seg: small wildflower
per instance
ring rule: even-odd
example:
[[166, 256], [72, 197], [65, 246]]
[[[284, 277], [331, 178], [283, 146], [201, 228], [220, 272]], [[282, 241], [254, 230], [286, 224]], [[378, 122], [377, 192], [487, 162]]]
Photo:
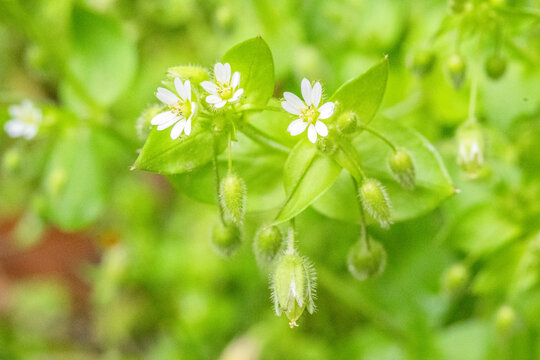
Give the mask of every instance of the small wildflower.
[[162, 112], [152, 118], [151, 123], [153, 125], [157, 125], [157, 130], [160, 131], [168, 128], [174, 125], [171, 131], [170, 135], [173, 140], [177, 139], [183, 132], [187, 135], [190, 135], [191, 131], [191, 121], [193, 116], [197, 110], [197, 103], [191, 101], [191, 85], [189, 80], [187, 80], [183, 83], [179, 78], [174, 78], [174, 84], [179, 97], [167, 89], [159, 87], [156, 96], [159, 100], [168, 105], [169, 109], [168, 111]]
[[12, 118], [4, 124], [4, 128], [7, 134], [12, 138], [23, 137], [27, 139], [33, 139], [37, 133], [42, 120], [42, 113], [40, 109], [34, 106], [34, 104], [29, 100], [25, 100], [19, 105], [13, 105], [9, 107], [8, 112]]
[[201, 82], [201, 86], [210, 94], [206, 98], [207, 103], [211, 104], [216, 108], [222, 108], [227, 102], [232, 103], [238, 101], [244, 92], [243, 88], [236, 89], [240, 83], [240, 72], [234, 72], [231, 77], [231, 67], [229, 63], [221, 64], [223, 63], [217, 63], [214, 68], [214, 72], [216, 83], [205, 81]]
[[319, 107], [322, 95], [322, 87], [319, 81], [312, 87], [308, 79], [304, 78], [301, 83], [301, 90], [304, 101], [294, 94], [287, 92], [284, 93], [285, 100], [281, 104], [284, 110], [294, 115], [298, 115], [299, 119], [293, 120], [286, 130], [293, 136], [300, 135], [307, 127], [308, 131], [308, 139], [315, 144], [318, 135], [325, 137], [328, 135], [328, 128], [321, 120], [327, 119], [333, 115], [335, 104], [332, 102], [327, 102]]

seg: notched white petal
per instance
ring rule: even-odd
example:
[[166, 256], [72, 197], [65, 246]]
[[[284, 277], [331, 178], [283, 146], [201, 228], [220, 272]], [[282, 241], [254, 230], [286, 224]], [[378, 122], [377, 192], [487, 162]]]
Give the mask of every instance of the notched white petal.
[[332, 116], [334, 112], [335, 104], [332, 102], [328, 102], [324, 104], [318, 109], [319, 113], [319, 119], [326, 119]]
[[292, 136], [296, 136], [300, 134], [305, 131], [305, 130], [308, 125], [309, 124], [300, 119], [297, 119], [290, 123], [287, 129], [287, 130]]
[[321, 121], [317, 121], [315, 124], [315, 127], [318, 134], [324, 137], [326, 137], [328, 134], [328, 129], [326, 125], [322, 122]]
[[282, 101], [281, 104], [284, 110], [294, 115], [300, 115], [300, 110], [296, 107], [292, 105], [291, 104], [290, 102], [286, 101]]
[[186, 120], [184, 119], [183, 119], [176, 124], [175, 124], [171, 131], [170, 136], [173, 140], [177, 139], [181, 134], [186, 124]]
[[209, 93], [215, 95], [217, 94], [217, 85], [209, 81], [204, 81], [200, 83], [200, 84], [203, 89]]
[[191, 122], [192, 116], [190, 116], [190, 117], [187, 121], [184, 129], [184, 133], [187, 135], [190, 135], [191, 133]]
[[225, 107], [225, 105], [227, 101], [225, 100], [221, 101], [221, 102], [214, 104], [215, 109], [216, 108], [222, 108], [224, 105]]
[[180, 99], [173, 93], [167, 89], [159, 87], [156, 96], [159, 100], [168, 105], [175, 103]]
[[299, 113], [305, 105], [303, 101], [296, 95], [290, 92], [284, 92], [283, 97], [284, 95], [285, 100], [292, 106], [297, 109]]
[[219, 103], [223, 101], [218, 95], [208, 95], [206, 98], [207, 103], [212, 104], [214, 104]]
[[229, 63], [225, 63], [224, 65], [223, 63], [223, 67], [224, 75], [223, 73], [224, 78], [224, 82], [228, 84], [230, 83], [231, 77], [231, 67]]
[[182, 82], [179, 78], [175, 78], [174, 81], [175, 88], [180, 98], [185, 100], [187, 97], [187, 93], [183, 83]]
[[322, 87], [320, 83], [321, 82], [316, 82], [314, 86], [313, 87], [311, 95], [312, 103], [315, 107], [318, 107], [322, 96]]
[[175, 117], [177, 116], [173, 113], [169, 111], [165, 111], [154, 116], [151, 121], [151, 125], [159, 125], [169, 121]]
[[232, 76], [231, 80], [231, 84], [230, 85], [233, 89], [233, 90], [237, 88], [235, 87], [238, 87], [240, 83], [240, 72], [235, 72]]
[[184, 82], [184, 86], [187, 96], [187, 100], [190, 101], [191, 101], [191, 84], [189, 80], [187, 80]]
[[242, 95], [244, 91], [244, 89], [242, 88], [234, 92], [234, 93], [232, 97], [229, 101], [230, 102], [235, 102], [239, 100], [239, 99]]
[[304, 78], [301, 83], [301, 90], [304, 101], [307, 105], [311, 105], [312, 103], [312, 96], [311, 98], [312, 89], [311, 85], [308, 79], [306, 78]]
[[166, 129], [171, 126], [179, 120], [182, 118], [179, 116], [175, 116], [175, 117], [168, 121], [157, 126], [157, 130], [160, 131]]
[[310, 124], [308, 128], [308, 138], [310, 142], [315, 143], [317, 139], [317, 132], [315, 126], [312, 124]]

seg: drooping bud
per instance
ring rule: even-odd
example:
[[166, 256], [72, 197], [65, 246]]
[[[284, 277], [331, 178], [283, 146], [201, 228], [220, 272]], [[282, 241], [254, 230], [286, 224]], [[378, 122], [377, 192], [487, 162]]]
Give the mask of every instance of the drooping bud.
[[448, 72], [450, 76], [451, 81], [455, 89], [459, 89], [462, 85], [465, 78], [466, 65], [464, 60], [459, 54], [454, 54], [448, 59], [447, 66]]
[[231, 223], [223, 224], [220, 222], [214, 226], [212, 234], [212, 242], [216, 250], [221, 254], [225, 256], [229, 256], [240, 246], [241, 242], [241, 233], [239, 228], [236, 223]]
[[462, 264], [454, 264], [445, 271], [443, 275], [441, 280], [443, 291], [450, 296], [455, 297], [461, 295], [465, 290], [468, 284], [469, 278], [469, 270]]
[[517, 315], [515, 311], [511, 306], [507, 305], [502, 305], [498, 310], [495, 317], [495, 325], [497, 332], [500, 336], [506, 337], [512, 334], [516, 329], [518, 324], [518, 320]]
[[369, 237], [367, 243], [361, 240], [354, 244], [349, 251], [347, 259], [348, 270], [357, 280], [361, 281], [378, 276], [384, 272], [386, 266], [387, 254], [383, 246], [380, 242], [376, 241]]
[[465, 6], [467, 2], [466, 0], [450, 0], [449, 3], [450, 10], [455, 13], [461, 13], [465, 10]]
[[390, 202], [385, 189], [380, 182], [374, 179], [365, 179], [359, 189], [359, 193], [364, 209], [379, 223], [381, 227], [386, 228], [392, 223], [390, 209]]
[[421, 50], [416, 53], [413, 58], [412, 69], [418, 76], [424, 76], [430, 73], [435, 63], [436, 58], [433, 52], [429, 50]]
[[358, 125], [359, 120], [357, 114], [351, 111], [348, 111], [341, 114], [338, 118], [336, 122], [336, 126], [338, 131], [342, 134], [351, 134], [357, 131]]
[[318, 150], [322, 153], [326, 155], [330, 155], [334, 154], [337, 149], [337, 146], [335, 142], [330, 136], [324, 137], [323, 138], [322, 136], [317, 138], [317, 140], [315, 144]]
[[274, 302], [276, 314], [279, 316], [284, 313], [290, 321], [289, 325], [292, 327], [298, 326], [296, 322], [306, 308], [311, 315], [315, 310], [314, 302], [316, 289], [316, 275], [314, 269], [307, 259], [300, 256], [295, 252], [287, 251], [279, 260], [277, 264], [272, 283], [272, 297]]
[[163, 107], [161, 105], [153, 104], [146, 108], [141, 114], [138, 118], [136, 122], [136, 129], [139, 140], [144, 141], [148, 136], [152, 128], [151, 121], [156, 115], [163, 111]]
[[197, 84], [201, 82], [209, 79], [209, 75], [208, 70], [200, 66], [191, 65], [189, 66], [180, 66], [170, 67], [167, 72], [167, 77], [171, 79], [178, 78], [185, 80], [190, 80], [190, 82]]
[[486, 59], [485, 66], [485, 70], [488, 77], [494, 80], [500, 79], [504, 74], [506, 70], [507, 64], [505, 59], [499, 55], [494, 54]]
[[254, 244], [254, 252], [256, 256], [257, 260], [260, 264], [268, 264], [272, 262], [278, 253], [283, 243], [283, 237], [281, 232], [277, 226], [273, 226], [269, 225], [261, 228], [258, 232], [255, 237]]
[[480, 174], [484, 164], [484, 139], [482, 130], [479, 124], [475, 123], [468, 123], [463, 125], [457, 130], [458, 152], [458, 163], [465, 172], [470, 178], [477, 178]]
[[243, 221], [246, 195], [246, 187], [242, 178], [235, 174], [230, 173], [222, 179], [220, 185], [219, 198], [224, 209], [228, 217], [235, 223], [240, 223]]
[[415, 169], [412, 159], [408, 152], [404, 149], [397, 149], [397, 151], [391, 154], [388, 160], [388, 164], [390, 169], [393, 176], [400, 185], [406, 189], [411, 190], [415, 187], [416, 176]]

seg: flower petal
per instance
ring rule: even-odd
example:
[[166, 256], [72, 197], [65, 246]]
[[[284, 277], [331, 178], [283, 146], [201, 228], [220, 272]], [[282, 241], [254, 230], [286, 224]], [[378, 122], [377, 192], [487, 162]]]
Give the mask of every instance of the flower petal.
[[284, 92], [284, 94], [283, 94], [285, 99], [293, 108], [297, 109], [299, 113], [305, 106], [304, 102], [297, 96], [295, 94], [288, 92]]
[[301, 83], [301, 90], [304, 101], [307, 105], [311, 105], [312, 103], [311, 92], [312, 94], [312, 88], [310, 83], [308, 79], [306, 78], [304, 78]]
[[34, 138], [38, 131], [38, 127], [34, 125], [27, 125], [25, 128], [24, 134], [23, 135], [26, 139], [30, 139]]
[[233, 89], [233, 90], [237, 88], [235, 87], [238, 87], [240, 83], [240, 72], [235, 72], [232, 76], [231, 80], [231, 84], [230, 85]]
[[318, 107], [319, 104], [322, 96], [322, 88], [320, 82], [316, 82], [314, 86], [313, 87], [311, 95], [312, 103], [315, 107]]
[[211, 94], [216, 95], [217, 93], [217, 86], [216, 84], [209, 81], [204, 81], [200, 83], [201, 87], [203, 87], [204, 90]]
[[334, 111], [335, 104], [332, 102], [328, 102], [324, 104], [318, 109], [319, 113], [320, 113], [318, 119], [322, 119], [320, 120], [326, 119], [333, 115]]
[[186, 100], [187, 95], [186, 90], [183, 83], [182, 82], [179, 78], [175, 78], [174, 81], [175, 88], [181, 99]]
[[183, 118], [181, 116], [177, 116], [173, 118], [172, 119], [165, 123], [163, 123], [157, 126], [157, 130], [160, 131], [166, 129], [171, 126], [179, 120]]
[[293, 136], [295, 136], [301, 133], [305, 130], [308, 125], [309, 124], [300, 119], [297, 119], [292, 122], [288, 125], [287, 131]]
[[214, 104], [219, 103], [223, 101], [218, 95], [208, 95], [206, 98], [207, 103], [212, 104]]
[[159, 87], [156, 96], [159, 100], [168, 105], [175, 103], [180, 99], [173, 93], [167, 89]]
[[229, 63], [225, 63], [224, 66], [224, 75], [226, 80], [224, 81], [228, 84], [230, 84], [231, 78], [231, 67]]
[[184, 86], [186, 93], [188, 102], [189, 101], [191, 101], [191, 85], [189, 80], [187, 80], [184, 82]]
[[170, 136], [173, 140], [177, 139], [181, 134], [186, 124], [186, 120], [184, 119], [183, 119], [176, 124], [175, 124], [171, 131]]
[[24, 123], [21, 122], [17, 120], [13, 119], [14, 120], [10, 120], [4, 124], [4, 128], [9, 137], [13, 138], [22, 136], [25, 132], [25, 128]]
[[310, 124], [308, 128], [308, 138], [310, 142], [315, 143], [317, 139], [317, 132], [314, 125], [312, 124]]
[[221, 63], [216, 63], [214, 68], [214, 72], [215, 78], [218, 82], [222, 83], [222, 84], [227, 82], [229, 79], [226, 78], [226, 71], [225, 66]]
[[234, 92], [234, 93], [232, 97], [229, 101], [230, 102], [235, 102], [239, 100], [239, 99], [242, 95], [244, 91], [244, 89], [242, 88]]
[[190, 135], [191, 133], [191, 122], [192, 116], [190, 116], [186, 123], [184, 130], [184, 132], [186, 135]]
[[222, 102], [215, 104], [214, 105], [215, 108], [221, 108], [225, 105], [227, 101], [225, 100], [222, 101]]
[[160, 125], [169, 121], [175, 117], [176, 117], [176, 115], [170, 111], [164, 111], [166, 112], [162, 112], [154, 116], [151, 121], [151, 125]]
[[328, 129], [326, 125], [322, 122], [320, 121], [316, 121], [315, 126], [315, 128], [318, 134], [324, 137], [326, 137], [328, 134]]

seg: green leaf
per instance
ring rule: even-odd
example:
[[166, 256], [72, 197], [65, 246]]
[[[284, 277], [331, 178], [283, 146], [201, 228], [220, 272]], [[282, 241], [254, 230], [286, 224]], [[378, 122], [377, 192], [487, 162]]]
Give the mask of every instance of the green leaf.
[[271, 51], [265, 41], [260, 37], [256, 37], [245, 41], [231, 48], [223, 57], [223, 62], [228, 62], [231, 66], [232, 72], [240, 71], [241, 76], [240, 87], [244, 89], [245, 103], [264, 106], [272, 95], [274, 90], [274, 64]]
[[[376, 178], [384, 185], [388, 193], [392, 206], [392, 217], [394, 221], [401, 221], [419, 216], [433, 209], [455, 192], [453, 185], [445, 167], [438, 153], [432, 145], [416, 131], [412, 129], [387, 120], [379, 120], [370, 125], [399, 146], [403, 147], [411, 154], [416, 170], [416, 188], [411, 191], [403, 189], [393, 178], [387, 166], [387, 161], [390, 151], [387, 145], [377, 138], [366, 132], [362, 133], [354, 140], [354, 144], [360, 155], [362, 166], [367, 176]], [[359, 221], [360, 217], [356, 195], [349, 174], [343, 173], [331, 189], [313, 205], [316, 210], [329, 217], [355, 223]]]
[[[76, 6], [73, 11], [72, 18], [72, 52], [68, 64], [74, 77], [78, 82], [77, 86], [81, 85], [92, 99], [102, 105], [110, 105], [118, 98], [130, 83], [136, 70], [137, 56], [135, 45], [129, 39], [123, 30], [120, 22], [108, 17], [88, 11], [81, 7]], [[73, 89], [77, 92], [76, 85]]]
[[370, 122], [375, 115], [382, 101], [386, 89], [388, 74], [388, 60], [386, 57], [363, 74], [343, 84], [331, 97], [329, 101], [337, 101], [339, 104], [339, 111], [352, 111], [356, 112], [361, 122], [366, 124]]
[[[155, 127], [151, 131], [134, 165], [135, 169], [169, 175], [185, 173], [205, 164], [211, 160], [213, 156], [214, 139], [212, 134], [200, 128], [195, 130], [191, 135], [182, 137], [175, 140], [171, 139], [169, 128], [158, 132]], [[225, 138], [221, 136], [216, 138], [218, 151], [221, 152], [225, 146]]]
[[275, 220], [275, 223], [281, 223], [297, 215], [305, 209], [324, 193], [336, 180], [341, 172], [342, 168], [332, 158], [320, 154], [314, 145], [307, 141], [307, 139], [301, 139], [292, 150], [285, 164], [284, 173], [284, 183], [287, 194], [287, 199]]
[[66, 131], [53, 148], [43, 181], [43, 186], [46, 202], [46, 215], [50, 220], [61, 228], [70, 231], [79, 229], [93, 222], [101, 213], [105, 204], [105, 196], [104, 191], [105, 181], [101, 165], [95, 150], [97, 149], [96, 140], [89, 130], [90, 129], [70, 129]]

